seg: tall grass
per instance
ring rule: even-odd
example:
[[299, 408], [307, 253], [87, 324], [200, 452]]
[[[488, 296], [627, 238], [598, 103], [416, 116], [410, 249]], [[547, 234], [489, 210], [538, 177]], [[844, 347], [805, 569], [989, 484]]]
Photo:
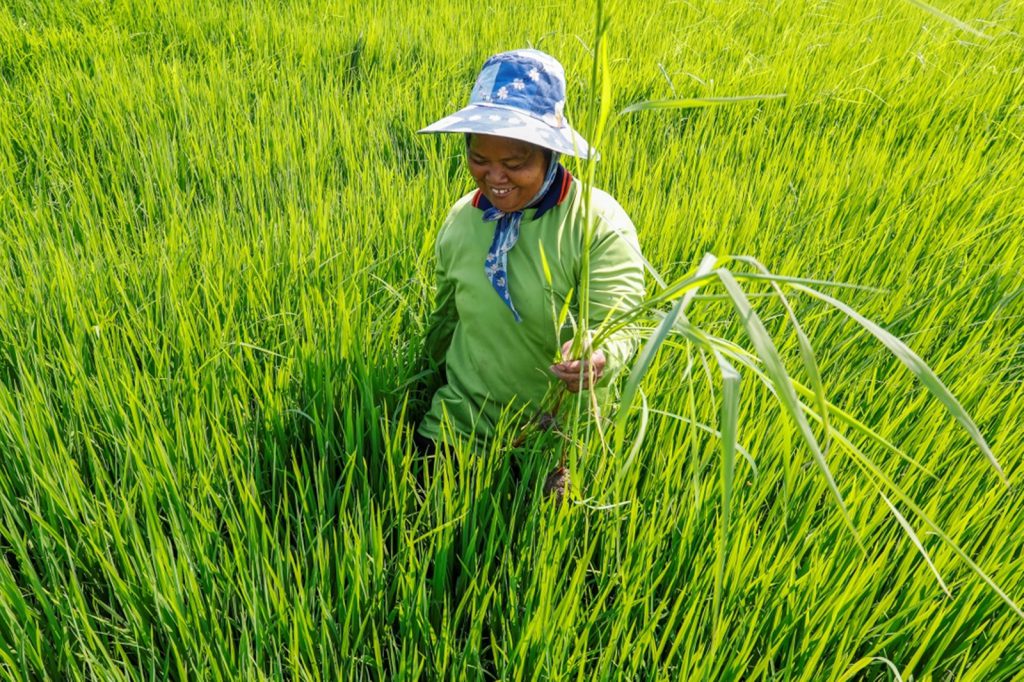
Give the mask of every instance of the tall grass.
[[[672, 338], [653, 359], [641, 385], [647, 402], [647, 432], [629, 467], [589, 439], [568, 449], [582, 505], [542, 505], [538, 489], [552, 461], [542, 442], [509, 454], [499, 441], [486, 452], [456, 441], [430, 463], [415, 456], [408, 438], [416, 405], [407, 399], [431, 296], [433, 236], [449, 204], [470, 187], [456, 140], [415, 138], [413, 130], [461, 105], [479, 65], [492, 52], [532, 44], [561, 58], [570, 76], [570, 113], [581, 130], [592, 129], [593, 14], [570, 4], [425, 3], [377, 13], [354, 3], [100, 3], [10, 2], [0, 9], [0, 468], [0, 670], [5, 678], [189, 679], [491, 677], [514, 679], [1014, 679], [1024, 672], [1024, 629], [1019, 618], [950, 548], [893, 496], [950, 591], [948, 596], [855, 460], [835, 460], [833, 471], [864, 549], [853, 543], [829, 489], [774, 400], [741, 378], [728, 562], [719, 568], [719, 441], [714, 428], [720, 389], [707, 396], [679, 377], [714, 370]], [[1017, 603], [1024, 597], [1020, 476], [1024, 406], [1021, 141], [1024, 137], [1024, 13], [1014, 2], [929, 3], [988, 36], [985, 40], [911, 4], [840, 2], [663, 3], [613, 14], [606, 37], [613, 113], [638, 101], [786, 92], [786, 100], [677, 111], [642, 111], [618, 120], [604, 139], [594, 181], [617, 197], [635, 221], [647, 259], [672, 282], [709, 252], [753, 254], [774, 273], [866, 285], [841, 296], [924, 357], [974, 418], [1012, 484], [1004, 487], [964, 430], [893, 357], [819, 300], [795, 295], [789, 301], [813, 345], [835, 421], [852, 414], [907, 455], [881, 457], [877, 440], [860, 431], [849, 437]], [[701, 289], [685, 311], [690, 322], [725, 339], [744, 337], [723, 290]], [[800, 366], [800, 341], [766, 286], [751, 300], [789, 365]]]

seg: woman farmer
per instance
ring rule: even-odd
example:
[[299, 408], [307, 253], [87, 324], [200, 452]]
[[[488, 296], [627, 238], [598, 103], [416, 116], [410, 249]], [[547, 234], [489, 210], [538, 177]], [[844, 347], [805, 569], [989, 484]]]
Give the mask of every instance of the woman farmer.
[[[565, 80], [563, 67], [553, 57], [536, 50], [518, 50], [494, 55], [484, 63], [466, 107], [419, 131], [423, 133], [461, 133], [465, 136], [467, 165], [477, 189], [454, 203], [436, 238], [437, 285], [436, 308], [430, 319], [424, 345], [425, 358], [441, 380], [418, 431], [418, 442], [428, 447], [440, 437], [446, 420], [458, 432], [485, 440], [492, 435], [503, 411], [537, 408], [552, 386], [560, 382], [571, 392], [592, 389], [606, 395], [606, 387], [636, 350], [636, 334], [626, 330], [572, 358], [573, 319], [560, 326], [557, 321], [567, 299], [576, 316], [583, 277], [589, 278], [587, 328], [596, 329], [616, 310], [636, 306], [644, 296], [643, 261], [633, 224], [619, 204], [607, 193], [593, 188], [590, 193], [593, 230], [586, 262], [583, 187], [558, 161], [562, 153], [585, 159], [597, 154], [564, 118]], [[550, 363], [560, 352], [561, 362]]]

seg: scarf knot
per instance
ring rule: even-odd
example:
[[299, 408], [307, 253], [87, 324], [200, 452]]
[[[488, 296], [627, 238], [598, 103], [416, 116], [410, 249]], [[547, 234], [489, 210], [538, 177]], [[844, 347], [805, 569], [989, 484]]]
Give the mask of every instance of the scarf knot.
[[508, 253], [515, 245], [518, 240], [523, 212], [519, 211], [508, 213], [503, 212], [496, 208], [492, 207], [484, 211], [483, 220], [487, 222], [497, 221], [493, 240], [485, 261], [485, 271], [493, 287], [501, 299], [510, 309], [516, 322], [521, 322], [521, 318], [512, 301], [508, 286], [507, 264]]

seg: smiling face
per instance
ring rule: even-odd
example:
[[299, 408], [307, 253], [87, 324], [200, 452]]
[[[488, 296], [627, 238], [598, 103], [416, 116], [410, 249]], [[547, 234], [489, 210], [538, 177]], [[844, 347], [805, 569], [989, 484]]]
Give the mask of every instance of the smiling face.
[[495, 208], [507, 213], [522, 210], [541, 189], [547, 170], [547, 156], [543, 148], [519, 140], [483, 134], [473, 134], [470, 140], [467, 157], [469, 170], [479, 188]]

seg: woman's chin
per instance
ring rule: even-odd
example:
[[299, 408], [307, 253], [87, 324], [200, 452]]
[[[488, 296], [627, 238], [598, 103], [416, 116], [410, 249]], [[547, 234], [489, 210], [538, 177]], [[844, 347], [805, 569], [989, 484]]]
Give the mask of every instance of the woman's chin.
[[496, 196], [492, 193], [488, 193], [488, 199], [493, 206], [504, 212], [511, 212], [520, 210], [522, 208], [521, 203], [518, 198], [518, 193], [515, 189], [510, 192], [501, 196]]

